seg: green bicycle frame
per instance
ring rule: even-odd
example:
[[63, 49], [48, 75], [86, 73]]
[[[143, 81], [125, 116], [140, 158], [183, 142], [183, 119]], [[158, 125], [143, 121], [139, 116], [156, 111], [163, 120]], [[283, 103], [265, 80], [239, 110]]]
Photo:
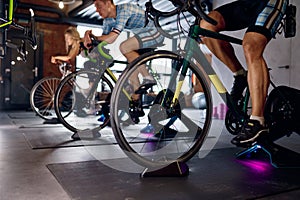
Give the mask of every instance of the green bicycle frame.
[[8, 18], [8, 20], [2, 19], [4, 22], [4, 23], [0, 25], [0, 28], [7, 26], [11, 24], [12, 24], [13, 20], [13, 16], [14, 0], [10, 0], [9, 3]]
[[[107, 68], [103, 69], [100, 69], [100, 72], [98, 78], [97, 76], [96, 82], [99, 82], [101, 78], [104, 73], [108, 74], [109, 77], [115, 82], [117, 82], [118, 79], [117, 78], [114, 74], [110, 69], [110, 67], [116, 63], [124, 64], [128, 64], [128, 63], [124, 61], [120, 61], [114, 60], [114, 61], [110, 63], [110, 64]], [[103, 57], [106, 59], [112, 60], [113, 58], [111, 55], [107, 54], [103, 51], [103, 47], [107, 45], [108, 43], [104, 41], [103, 41], [97, 45], [97, 49], [96, 49], [99, 53], [100, 54], [99, 56]], [[123, 88], [123, 92], [128, 99], [131, 100], [131, 97], [129, 93], [124, 89]], [[94, 62], [95, 64], [97, 61], [97, 60], [92, 58], [88, 57], [90, 61]], [[96, 91], [96, 89], [97, 85], [93, 85], [91, 91]], [[88, 98], [90, 98], [92, 97], [92, 93], [91, 92], [88, 96]]]
[[[199, 35], [210, 37], [212, 38], [224, 40], [233, 43], [237, 44], [241, 44], [242, 42], [241, 40], [233, 37], [218, 33], [207, 30], [202, 28], [196, 23], [190, 27], [189, 33], [184, 49], [185, 54], [184, 55], [183, 62], [181, 66], [171, 66], [177, 73], [180, 67], [181, 67], [181, 75], [178, 82], [172, 101], [172, 105], [174, 105], [179, 97], [181, 88], [183, 84], [184, 78], [187, 72], [188, 66], [190, 62], [194, 62], [192, 60], [193, 57], [200, 64], [203, 70], [208, 76], [209, 79], [225, 103], [227, 101], [227, 106], [234, 112], [242, 117], [240, 111], [236, 107], [226, 89], [213, 68], [206, 58], [204, 54], [200, 49], [199, 44]], [[175, 82], [170, 81], [171, 85]]]

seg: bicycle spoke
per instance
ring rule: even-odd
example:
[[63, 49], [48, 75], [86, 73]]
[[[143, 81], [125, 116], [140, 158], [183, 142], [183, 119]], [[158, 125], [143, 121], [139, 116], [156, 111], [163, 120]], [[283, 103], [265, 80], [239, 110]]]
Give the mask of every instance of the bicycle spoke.
[[[99, 128], [106, 126], [109, 121], [109, 112], [109, 98], [107, 102], [104, 98], [110, 94], [112, 90], [112, 83], [109, 82], [107, 78], [101, 77], [91, 85], [91, 78], [99, 77], [99, 73], [95, 71], [85, 71], [83, 70], [69, 75], [62, 81], [58, 89], [55, 100], [55, 106], [56, 112], [63, 124], [69, 129], [74, 132], [82, 131], [86, 131], [90, 130], [91, 132], [95, 131]], [[65, 113], [70, 113], [65, 117]]]
[[[190, 104], [188, 105], [187, 100], [188, 96], [193, 89], [190, 80], [190, 72], [195, 73], [196, 68], [193, 66], [189, 66], [188, 73], [184, 75], [174, 69], [183, 63], [175, 54], [164, 55], [159, 53], [153, 54], [153, 58], [145, 56], [145, 59], [139, 63], [133, 63], [133, 67], [122, 76], [113, 93], [113, 105], [111, 112], [116, 113], [113, 117], [113, 131], [118, 142], [127, 155], [140, 164], [145, 166], [152, 165], [164, 165], [177, 160], [186, 160], [197, 152], [202, 144], [207, 133], [204, 129], [206, 130], [210, 123], [209, 115], [205, 115], [205, 111], [194, 107]], [[138, 100], [134, 100], [128, 99], [121, 88], [127, 88], [124, 86], [132, 81], [135, 77], [136, 71], [140, 71], [143, 65], [147, 67], [157, 84], [146, 90], [139, 96]], [[199, 76], [203, 84], [203, 88], [209, 92], [202, 77]], [[211, 94], [208, 92], [206, 98]], [[174, 100], [174, 95], [178, 95], [175, 99]], [[209, 99], [206, 100], [209, 106]], [[138, 88], [134, 85], [133, 88]]]
[[54, 105], [54, 98], [55, 92], [60, 81], [60, 79], [51, 77], [46, 77], [37, 82], [33, 87], [31, 91], [30, 97], [30, 101], [32, 109], [41, 117], [46, 120], [53, 118], [55, 116]]

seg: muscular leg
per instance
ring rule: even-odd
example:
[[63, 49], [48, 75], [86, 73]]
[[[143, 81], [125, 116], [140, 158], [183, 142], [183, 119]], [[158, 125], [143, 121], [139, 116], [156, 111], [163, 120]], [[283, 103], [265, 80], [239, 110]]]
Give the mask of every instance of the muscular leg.
[[[203, 37], [202, 39], [203, 41], [213, 54], [223, 62], [232, 72], [236, 72], [244, 68], [241, 65], [236, 56], [233, 48], [231, 44], [225, 41], [215, 39], [211, 38]], [[224, 20], [222, 16], [219, 12], [215, 11], [211, 11], [213, 12], [210, 12], [209, 16], [216, 20], [219, 23], [215, 26], [203, 20], [201, 20], [200, 26], [203, 28], [217, 32], [219, 32], [225, 29], [225, 24]]]
[[244, 124], [244, 126], [239, 134], [231, 140], [231, 143], [238, 146], [241, 145], [243, 146], [248, 143], [251, 145], [260, 134], [266, 133], [269, 131], [265, 126], [263, 113], [264, 113], [265, 102], [267, 94], [269, 83], [269, 74], [267, 66], [265, 61], [263, 57], [263, 53], [266, 46], [269, 40], [263, 35], [259, 33], [251, 32], [247, 32], [244, 37], [243, 42], [244, 56], [245, 54], [246, 61], [248, 68], [248, 82], [250, 93], [252, 105], [252, 112], [250, 117], [250, 121]]
[[[134, 50], [138, 50], [140, 48], [139, 45], [138, 40], [134, 37], [132, 37], [121, 43], [120, 48], [121, 53], [126, 57], [128, 62], [130, 63], [140, 55]], [[137, 90], [140, 84], [138, 77], [139, 72], [143, 77], [150, 76], [150, 75], [148, 71], [144, 65], [143, 67], [139, 67], [137, 71], [136, 70], [130, 78], [131, 85], [132, 84], [134, 87], [134, 91]]]
[[252, 32], [247, 32], [244, 37], [243, 44], [244, 52], [248, 69], [248, 81], [252, 104], [252, 115], [254, 116], [263, 117], [264, 107], [268, 89], [269, 85], [269, 74], [267, 66], [265, 61], [263, 57], [263, 53], [266, 46], [269, 40], [263, 35], [258, 33]]
[[134, 50], [140, 49], [139, 44], [136, 38], [135, 37], [131, 37], [120, 44], [120, 50], [122, 54], [126, 57], [128, 62], [130, 63], [140, 55]]

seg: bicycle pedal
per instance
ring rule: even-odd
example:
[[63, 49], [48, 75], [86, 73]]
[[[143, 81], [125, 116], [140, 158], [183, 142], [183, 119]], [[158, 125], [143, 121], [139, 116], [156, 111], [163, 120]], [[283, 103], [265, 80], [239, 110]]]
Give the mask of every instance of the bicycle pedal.
[[147, 94], [147, 90], [151, 87], [147, 88], [141, 88], [135, 91], [134, 93], [137, 94]]

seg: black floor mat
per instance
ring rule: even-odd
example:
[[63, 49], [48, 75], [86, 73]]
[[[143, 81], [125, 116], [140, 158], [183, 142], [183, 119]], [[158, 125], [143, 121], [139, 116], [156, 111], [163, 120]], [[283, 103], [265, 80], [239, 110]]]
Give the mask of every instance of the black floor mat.
[[10, 119], [23, 119], [34, 118], [38, 118], [38, 116], [33, 112], [10, 112], [7, 114]]
[[[82, 140], [73, 140], [71, 137], [73, 133], [68, 131], [64, 128], [58, 127], [53, 127], [50, 129], [46, 126], [42, 128], [25, 128], [21, 130], [23, 130], [23, 134], [26, 140], [32, 149], [41, 149], [50, 148], [69, 147], [84, 146], [105, 145], [116, 145], [117, 143], [115, 138], [110, 128], [106, 128], [100, 131], [101, 137], [94, 137], [90, 131], [83, 131], [79, 134], [81, 139]], [[173, 138], [168, 138], [162, 139], [154, 137], [147, 137], [147, 136], [143, 138], [141, 133], [141, 137], [133, 137], [133, 143], [144, 143], [146, 137], [147, 142], [164, 141], [171, 141]], [[184, 140], [184, 138], [178, 138], [178, 140]]]
[[81, 140], [73, 140], [71, 137], [73, 133], [64, 129], [60, 128], [52, 128], [50, 129], [30, 129], [24, 130], [23, 134], [26, 140], [32, 149], [58, 148], [63, 147], [72, 147], [92, 145], [107, 145], [116, 144], [116, 142], [114, 138], [112, 133], [109, 131], [103, 131], [101, 137], [97, 138], [93, 138], [92, 134], [87, 134], [87, 136]]
[[[99, 161], [93, 161], [47, 165], [48, 168], [67, 192], [72, 199], [79, 199], [86, 200], [99, 199], [103, 200], [134, 199], [152, 200], [153, 199], [176, 199], [180, 200], [185, 199], [252, 199], [298, 199], [300, 192], [300, 169], [278, 169], [271, 166], [268, 160], [256, 160], [252, 159], [242, 160], [237, 160], [234, 156], [239, 150], [235, 148], [213, 150], [203, 160], [196, 157], [187, 162], [191, 173], [186, 177], [154, 177], [140, 178], [139, 174], [122, 172], [111, 168], [103, 164]], [[124, 165], [130, 165], [127, 158], [114, 159]]]

